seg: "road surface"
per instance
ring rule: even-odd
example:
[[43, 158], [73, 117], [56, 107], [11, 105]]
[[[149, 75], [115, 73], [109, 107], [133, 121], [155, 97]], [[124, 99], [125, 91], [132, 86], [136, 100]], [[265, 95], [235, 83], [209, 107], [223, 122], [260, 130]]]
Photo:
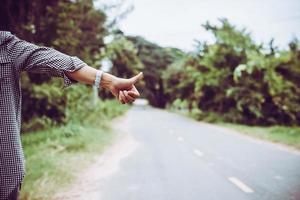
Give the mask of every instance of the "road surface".
[[247, 137], [224, 128], [198, 122], [189, 118], [168, 112], [148, 107], [135, 106], [127, 113], [125, 126], [121, 128], [130, 134], [139, 145], [136, 149], [120, 161], [118, 170], [106, 177], [101, 185], [102, 200], [255, 200], [300, 200], [300, 153], [289, 151], [277, 145]]

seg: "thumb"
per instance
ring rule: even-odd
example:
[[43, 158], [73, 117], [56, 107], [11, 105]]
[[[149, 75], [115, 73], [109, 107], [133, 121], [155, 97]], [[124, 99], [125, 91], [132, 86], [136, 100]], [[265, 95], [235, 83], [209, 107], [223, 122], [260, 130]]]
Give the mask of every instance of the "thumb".
[[131, 84], [134, 84], [143, 78], [143, 72], [141, 72], [135, 76], [131, 78], [130, 77], [130, 81], [133, 83]]

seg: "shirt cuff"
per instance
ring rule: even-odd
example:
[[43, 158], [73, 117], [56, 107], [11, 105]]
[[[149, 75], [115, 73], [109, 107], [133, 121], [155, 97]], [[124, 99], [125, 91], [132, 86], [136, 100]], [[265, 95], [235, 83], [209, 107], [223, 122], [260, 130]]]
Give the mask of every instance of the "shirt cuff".
[[77, 83], [77, 81], [72, 79], [66, 75], [68, 74], [66, 73], [71, 73], [76, 71], [80, 69], [85, 66], [87, 66], [87, 64], [85, 63], [77, 57], [71, 57], [70, 55], [71, 62], [71, 66], [63, 70], [64, 87], [65, 88], [71, 86], [73, 84]]

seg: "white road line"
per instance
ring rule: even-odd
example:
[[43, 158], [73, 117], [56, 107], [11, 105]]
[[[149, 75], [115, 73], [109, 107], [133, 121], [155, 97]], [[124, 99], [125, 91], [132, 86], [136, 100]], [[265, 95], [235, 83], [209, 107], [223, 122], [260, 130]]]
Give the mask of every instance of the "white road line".
[[178, 142], [183, 142], [185, 140], [181, 137], [179, 137], [177, 138]]
[[196, 149], [194, 150], [194, 154], [200, 157], [204, 156], [202, 155], [204, 154], [200, 151]]
[[252, 193], [255, 191], [253, 190], [248, 186], [238, 179], [234, 177], [230, 177], [227, 179], [231, 182], [244, 192], [247, 193]]

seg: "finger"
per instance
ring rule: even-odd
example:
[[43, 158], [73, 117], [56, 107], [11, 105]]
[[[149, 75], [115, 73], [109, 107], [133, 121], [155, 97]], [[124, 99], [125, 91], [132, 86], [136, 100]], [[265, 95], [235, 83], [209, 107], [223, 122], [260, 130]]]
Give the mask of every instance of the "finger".
[[143, 78], [143, 72], [140, 72], [139, 74], [131, 78], [130, 79], [132, 83], [133, 84], [134, 84]]
[[125, 98], [124, 101], [125, 99], [125, 103], [132, 103], [130, 102], [134, 101], [134, 97], [133, 99], [132, 97], [128, 95], [128, 92], [124, 90], [125, 91], [122, 91], [123, 94]]
[[124, 99], [125, 99], [124, 95], [121, 90], [119, 93], [119, 98], [121, 103], [124, 104], [126, 103]]
[[140, 96], [140, 94], [134, 85], [133, 88], [130, 90], [128, 92], [129, 95], [134, 98], [139, 98]]
[[128, 93], [127, 91], [124, 91], [125, 96], [130, 104], [131, 103], [136, 100], [134, 99], [136, 98], [131, 97]]
[[122, 93], [123, 92], [119, 91], [119, 98], [118, 96], [119, 101], [123, 104], [125, 103], [122, 98]]
[[140, 94], [138, 92], [132, 91], [128, 91], [128, 95], [129, 95], [133, 98], [135, 99], [140, 97]]
[[121, 91], [121, 96], [122, 100], [126, 105], [129, 101], [126, 97], [124, 91]]

